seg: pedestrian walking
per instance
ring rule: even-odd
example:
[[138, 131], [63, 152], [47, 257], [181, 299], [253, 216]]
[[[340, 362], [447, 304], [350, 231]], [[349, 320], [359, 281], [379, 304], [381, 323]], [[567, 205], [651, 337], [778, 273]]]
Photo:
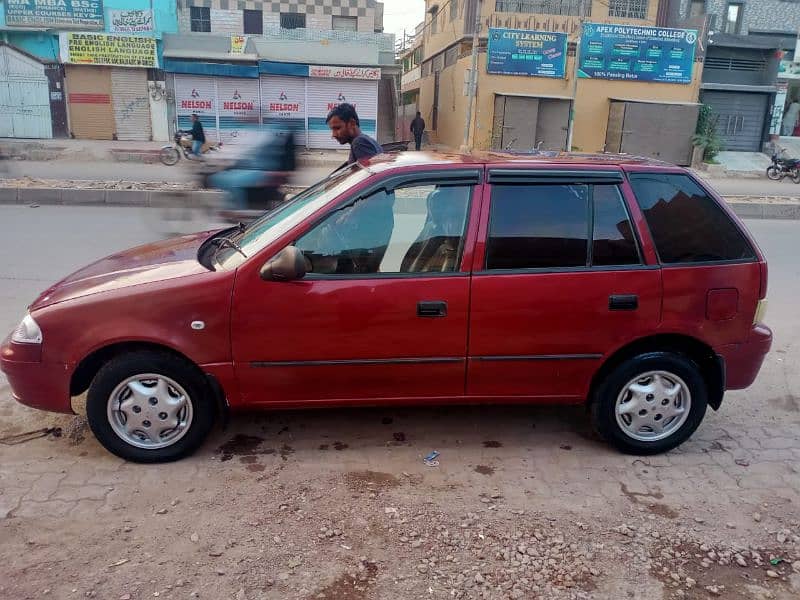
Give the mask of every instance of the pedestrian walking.
[[425, 122], [421, 115], [421, 112], [417, 112], [414, 120], [412, 121], [410, 129], [414, 136], [415, 142], [415, 146], [417, 151], [421, 151], [422, 140], [423, 136], [426, 126]]
[[191, 118], [193, 123], [191, 131], [192, 139], [192, 151], [195, 156], [200, 157], [202, 152], [202, 147], [205, 143], [206, 140], [203, 127], [197, 114], [192, 114]]

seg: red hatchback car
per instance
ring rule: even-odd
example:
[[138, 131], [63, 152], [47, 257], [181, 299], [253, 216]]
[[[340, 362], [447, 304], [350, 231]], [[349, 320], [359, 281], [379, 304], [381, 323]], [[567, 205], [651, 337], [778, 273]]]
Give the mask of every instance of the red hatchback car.
[[724, 202], [683, 168], [624, 157], [564, 155], [544, 158], [488, 155], [463, 156], [414, 153], [383, 157], [340, 171], [250, 225], [167, 240], [118, 253], [78, 271], [42, 293], [19, 326], [3, 343], [0, 364], [19, 402], [45, 410], [71, 413], [71, 398], [87, 392], [87, 416], [94, 434], [108, 450], [131, 461], [154, 462], [180, 459], [200, 446], [220, 412], [244, 408], [303, 408], [324, 406], [527, 402], [586, 403], [596, 431], [622, 451], [643, 455], [677, 447], [696, 430], [709, 406], [719, 410], [725, 390], [746, 388], [753, 382], [770, 347], [773, 334], [761, 322], [767, 287], [767, 263], [752, 238]]

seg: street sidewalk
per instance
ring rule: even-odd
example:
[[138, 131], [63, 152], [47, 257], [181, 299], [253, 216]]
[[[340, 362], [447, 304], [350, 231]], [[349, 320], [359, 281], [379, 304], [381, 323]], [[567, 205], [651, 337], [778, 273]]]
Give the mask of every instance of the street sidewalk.
[[[0, 138], [0, 155], [4, 157], [19, 160], [41, 161], [58, 160], [75, 162], [82, 161], [104, 161], [127, 162], [156, 163], [160, 162], [159, 153], [165, 142], [76, 140], [71, 139], [27, 140]], [[348, 151], [338, 150], [299, 150], [297, 155], [298, 165], [308, 167], [337, 167], [346, 160]], [[236, 145], [223, 145], [223, 153], [230, 148], [236, 153]]]

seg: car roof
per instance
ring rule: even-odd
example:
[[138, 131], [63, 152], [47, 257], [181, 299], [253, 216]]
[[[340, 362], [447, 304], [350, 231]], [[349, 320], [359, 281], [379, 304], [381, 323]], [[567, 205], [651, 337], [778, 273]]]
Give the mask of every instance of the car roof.
[[371, 171], [378, 172], [404, 167], [450, 166], [455, 167], [479, 166], [525, 168], [523, 167], [540, 168], [550, 166], [591, 167], [644, 167], [679, 168], [669, 163], [648, 158], [630, 155], [605, 153], [601, 154], [542, 151], [537, 153], [521, 154], [502, 152], [476, 152], [469, 154], [421, 151], [392, 153], [379, 155], [364, 163]]

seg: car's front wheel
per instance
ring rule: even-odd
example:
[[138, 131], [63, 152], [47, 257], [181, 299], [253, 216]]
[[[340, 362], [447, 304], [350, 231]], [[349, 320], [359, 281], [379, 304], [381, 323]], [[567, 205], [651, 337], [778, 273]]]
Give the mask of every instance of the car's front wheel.
[[179, 357], [164, 352], [138, 351], [116, 357], [103, 366], [93, 380], [87, 395], [87, 418], [94, 435], [106, 449], [120, 457], [134, 462], [151, 463], [173, 461], [189, 455], [199, 447], [212, 427], [214, 419], [214, 407], [210, 389], [197, 367]]
[[653, 352], [636, 356], [617, 365], [595, 390], [590, 406], [593, 426], [600, 435], [622, 451], [630, 454], [649, 455], [668, 451], [680, 445], [692, 435], [703, 419], [707, 406], [707, 391], [706, 384], [696, 363], [682, 354], [667, 352]]

